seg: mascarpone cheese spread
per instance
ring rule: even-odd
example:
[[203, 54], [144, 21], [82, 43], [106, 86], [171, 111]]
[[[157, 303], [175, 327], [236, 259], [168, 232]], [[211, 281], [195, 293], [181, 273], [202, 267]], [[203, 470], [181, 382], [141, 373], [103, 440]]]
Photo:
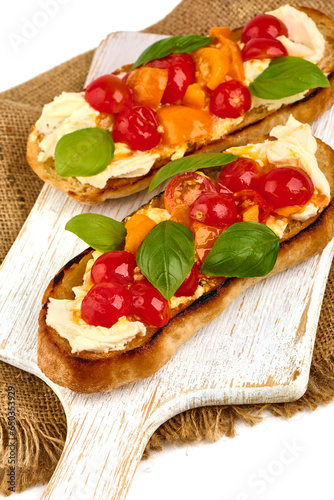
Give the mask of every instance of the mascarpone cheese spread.
[[129, 321], [126, 317], [122, 317], [110, 328], [88, 325], [81, 317], [80, 311], [82, 300], [89, 290], [93, 285], [90, 275], [90, 271], [95, 261], [102, 253], [95, 251], [87, 264], [82, 286], [74, 287], [75, 300], [60, 300], [52, 298], [49, 299], [47, 316], [46, 317], [46, 324], [55, 329], [60, 336], [68, 340], [73, 353], [79, 352], [84, 350], [105, 353], [111, 350], [120, 350], [138, 335], [143, 336], [146, 332], [146, 327], [141, 321]]

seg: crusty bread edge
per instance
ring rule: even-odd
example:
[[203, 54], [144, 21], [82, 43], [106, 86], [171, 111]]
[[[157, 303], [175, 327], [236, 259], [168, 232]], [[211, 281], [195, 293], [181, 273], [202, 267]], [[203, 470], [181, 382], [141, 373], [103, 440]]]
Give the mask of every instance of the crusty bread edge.
[[[334, 234], [334, 202], [332, 197], [331, 203], [310, 225], [299, 223], [303, 229], [298, 234], [281, 243], [276, 265], [268, 276], [255, 278], [231, 278], [215, 289], [205, 294], [176, 316], [164, 327], [159, 329], [143, 346], [127, 351], [120, 351], [118, 355], [113, 354], [112, 358], [104, 357], [93, 359], [88, 359], [63, 348], [55, 340], [55, 331], [46, 325], [46, 320], [48, 298], [54, 294], [55, 288], [61, 284], [65, 274], [89, 255], [91, 250], [87, 250], [67, 263], [50, 283], [45, 292], [39, 319], [38, 342], [38, 363], [43, 372], [54, 382], [77, 392], [90, 393], [111, 390], [149, 376], [156, 372], [172, 357], [175, 351], [197, 331], [220, 314], [241, 292], [268, 277], [300, 263], [323, 250]], [[318, 140], [321, 147], [328, 157], [327, 164], [334, 165], [334, 152], [330, 147]], [[334, 189], [333, 174], [331, 180], [331, 189]]]

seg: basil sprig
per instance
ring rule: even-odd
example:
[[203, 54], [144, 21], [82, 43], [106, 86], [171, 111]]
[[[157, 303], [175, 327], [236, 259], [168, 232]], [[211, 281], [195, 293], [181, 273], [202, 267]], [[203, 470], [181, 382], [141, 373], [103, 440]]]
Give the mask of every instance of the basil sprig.
[[104, 170], [112, 159], [114, 154], [115, 146], [109, 130], [94, 128], [87, 128], [74, 131], [63, 136], [57, 143], [55, 150], [55, 169], [59, 176], [64, 177], [76, 177], [80, 176], [85, 177], [92, 176], [98, 174]]
[[307, 90], [319, 87], [330, 87], [328, 79], [316, 64], [300, 58], [292, 56], [283, 56], [271, 60], [269, 65], [249, 86], [249, 90], [253, 95], [262, 99], [276, 100], [291, 96]]
[[133, 65], [132, 64], [131, 71], [141, 65], [153, 60], [165, 57], [172, 53], [177, 53], [177, 54], [190, 52], [206, 46], [214, 40], [214, 37], [208, 37], [196, 35], [189, 35], [185, 36], [176, 36], [165, 38], [154, 43], [144, 50]]
[[65, 229], [73, 233], [93, 248], [103, 253], [108, 251], [124, 249], [125, 239], [127, 232], [125, 226], [121, 223], [113, 219], [103, 215], [91, 213], [83, 213], [75, 216], [67, 222]]
[[185, 226], [179, 223], [172, 221], [163, 221], [156, 225], [147, 236], [142, 243], [137, 252], [137, 264], [141, 271], [154, 287], [158, 289], [163, 296], [168, 300], [173, 296], [191, 270], [194, 263], [195, 247], [193, 236], [191, 231]]
[[266, 276], [273, 268], [276, 261], [279, 248], [279, 238], [270, 228], [263, 224], [255, 222], [242, 222], [234, 224], [228, 228], [219, 236], [211, 250], [207, 256], [201, 268], [201, 272], [209, 276], [242, 277], [247, 277]]
[[192, 170], [203, 169], [218, 166], [222, 166], [235, 161], [238, 157], [231, 154], [221, 153], [203, 153], [201, 154], [196, 154], [175, 160], [171, 161], [163, 167], [156, 173], [151, 182], [148, 191], [150, 192], [165, 180], [175, 175]]

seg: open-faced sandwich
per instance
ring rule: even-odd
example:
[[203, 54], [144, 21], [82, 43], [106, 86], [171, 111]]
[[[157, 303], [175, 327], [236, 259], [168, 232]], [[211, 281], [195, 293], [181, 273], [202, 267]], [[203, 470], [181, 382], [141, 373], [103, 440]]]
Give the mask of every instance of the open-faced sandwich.
[[287, 5], [254, 18], [241, 29], [211, 28], [208, 38], [194, 35], [167, 38], [157, 42], [144, 51], [133, 65], [124, 67], [113, 74], [103, 75], [92, 82], [81, 93], [65, 92], [45, 106], [28, 139], [27, 160], [40, 177], [79, 202], [95, 204], [109, 198], [117, 198], [131, 194], [147, 187], [155, 173], [168, 162], [205, 148], [205, 151], [221, 151], [232, 145], [241, 144], [257, 136], [268, 134], [274, 126], [285, 123], [291, 112], [302, 123], [311, 123], [334, 103], [333, 79], [334, 63], [334, 22], [319, 11], [308, 8], [294, 8]]
[[[231, 148], [223, 153], [198, 154], [171, 162], [158, 172], [154, 185], [172, 174], [179, 173], [168, 182], [165, 191], [120, 222], [98, 214], [80, 214], [71, 219], [65, 228], [79, 236], [92, 247], [68, 262], [53, 279], [45, 291], [39, 321], [38, 344], [38, 363], [43, 372], [54, 382], [78, 392], [89, 393], [110, 390], [152, 375], [169, 360], [178, 347], [184, 343], [198, 330], [217, 316], [244, 290], [263, 278], [302, 262], [322, 250], [334, 235], [334, 208], [333, 203], [334, 177], [334, 150], [311, 135], [310, 126], [299, 122], [291, 116], [286, 125], [275, 127], [270, 134], [244, 146]], [[205, 168], [220, 165], [207, 176]], [[200, 165], [203, 171], [189, 172]]]

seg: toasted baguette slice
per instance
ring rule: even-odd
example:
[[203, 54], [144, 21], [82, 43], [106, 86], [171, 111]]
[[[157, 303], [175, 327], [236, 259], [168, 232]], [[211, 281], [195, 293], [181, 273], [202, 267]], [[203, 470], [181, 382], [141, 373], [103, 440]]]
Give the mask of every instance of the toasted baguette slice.
[[[113, 351], [103, 354], [85, 351], [73, 354], [69, 342], [63, 338], [52, 328], [46, 324], [46, 318], [49, 298], [64, 299], [74, 299], [72, 287], [81, 285], [87, 262], [91, 257], [92, 249], [88, 249], [64, 266], [50, 283], [45, 292], [39, 320], [38, 343], [38, 363], [43, 372], [54, 382], [77, 392], [90, 393], [111, 390], [149, 376], [161, 368], [173, 355], [177, 348], [187, 341], [195, 332], [219, 315], [241, 292], [264, 278], [231, 278], [224, 282], [218, 277], [209, 291], [176, 314], [166, 326], [159, 329], [150, 327], [145, 337], [134, 338], [122, 351]], [[298, 264], [321, 251], [334, 235], [334, 204], [332, 195], [330, 203], [320, 215], [311, 218], [304, 222], [291, 221], [284, 232], [276, 264], [270, 275], [277, 273]], [[328, 179], [332, 193], [334, 193], [334, 150], [317, 139], [318, 145], [317, 158], [319, 166]], [[159, 195], [149, 202], [150, 206], [163, 208], [163, 196]]]
[[[303, 99], [293, 104], [282, 106], [278, 111], [270, 111], [263, 106], [252, 109], [246, 113], [241, 123], [235, 125], [229, 134], [214, 142], [209, 143], [208, 139], [202, 138], [198, 142], [189, 143], [186, 155], [196, 152], [222, 151], [229, 147], [242, 144], [258, 136], [267, 134], [275, 125], [284, 125], [291, 113], [299, 122], [310, 123], [316, 120], [327, 110], [331, 107], [334, 101], [334, 21], [319, 11], [308, 8], [299, 8], [313, 19], [326, 41], [325, 57], [317, 64], [328, 77], [331, 87], [313, 90]], [[151, 169], [145, 176], [129, 178], [110, 178], [104, 188], [99, 189], [88, 184], [83, 184], [73, 177], [67, 178], [58, 176], [55, 170], [53, 158], [49, 158], [43, 162], [38, 161], [38, 155], [40, 151], [39, 145], [43, 138], [41, 134], [36, 136], [34, 127], [28, 139], [27, 152], [27, 158], [28, 162], [38, 176], [58, 189], [63, 191], [70, 197], [79, 202], [90, 204], [98, 204], [107, 199], [124, 197], [144, 189], [149, 185], [154, 175], [162, 166], [170, 161], [170, 156], [157, 159]], [[236, 41], [240, 39], [242, 28], [232, 31], [232, 38]]]

